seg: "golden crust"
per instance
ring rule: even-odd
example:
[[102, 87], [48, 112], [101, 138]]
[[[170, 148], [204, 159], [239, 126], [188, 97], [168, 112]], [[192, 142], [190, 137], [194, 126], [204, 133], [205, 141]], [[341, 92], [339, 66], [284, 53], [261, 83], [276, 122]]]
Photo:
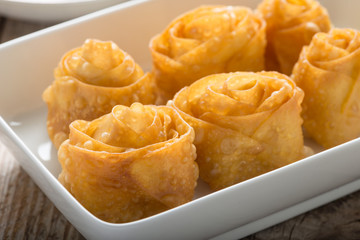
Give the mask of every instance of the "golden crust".
[[96, 216], [106, 221], [119, 223], [132, 221], [147, 217], [177, 206], [192, 200], [198, 176], [198, 168], [195, 162], [196, 152], [193, 142], [194, 138], [194, 131], [180, 116], [174, 109], [164, 106], [145, 106], [139, 103], [135, 103], [128, 107], [119, 105], [114, 107], [112, 112], [90, 122], [78, 120], [70, 124], [70, 138], [62, 143], [58, 153], [58, 157], [63, 169], [58, 179], [74, 196], [81, 204]]
[[266, 56], [265, 60], [266, 70], [277, 71], [290, 75], [293, 67], [297, 61], [300, 53], [303, 46], [309, 44], [314, 34], [318, 32], [326, 32], [330, 30], [331, 25], [327, 11], [316, 0], [265, 0], [258, 6], [257, 10], [263, 15], [267, 25], [266, 34], [267, 41]]
[[162, 33], [152, 38], [150, 42], [150, 49], [153, 60], [153, 69], [158, 85], [163, 91], [167, 99], [172, 98], [175, 93], [183, 87], [189, 85], [196, 80], [207, 75], [214, 73], [237, 71], [259, 71], [264, 68], [265, 34], [265, 24], [264, 20], [247, 8], [243, 7], [219, 6], [203, 6], [186, 13], [173, 20]]
[[91, 120], [110, 112], [113, 106], [120, 104], [129, 106], [132, 102], [140, 102], [146, 104], [154, 104], [157, 100], [156, 92], [157, 90], [153, 79], [150, 73], [144, 74], [142, 70], [129, 55], [120, 49], [113, 42], [104, 42], [91, 39], [86, 41], [82, 47], [72, 50], [65, 54], [55, 71], [55, 81], [43, 92], [43, 98], [48, 106], [48, 119], [47, 124], [49, 136], [57, 148], [68, 137], [69, 129], [69, 124], [76, 119]]
[[307, 132], [320, 144], [326, 148], [332, 147], [353, 139], [360, 136], [360, 87], [359, 74], [360, 52], [360, 35], [359, 31], [351, 29], [333, 29], [328, 33], [319, 33], [315, 35], [310, 45], [304, 48], [297, 63], [294, 68], [293, 75], [294, 81], [304, 90], [305, 94], [303, 105], [303, 110], [304, 126]]
[[293, 162], [303, 157], [303, 138], [301, 126], [302, 122], [300, 115], [303, 93], [290, 78], [275, 72], [262, 72], [258, 73], [242, 72], [215, 74], [203, 78], [180, 90], [168, 104], [176, 109], [195, 130], [195, 144], [197, 151], [197, 161], [199, 165], [200, 177], [210, 185], [212, 189], [217, 190], [256, 176]]

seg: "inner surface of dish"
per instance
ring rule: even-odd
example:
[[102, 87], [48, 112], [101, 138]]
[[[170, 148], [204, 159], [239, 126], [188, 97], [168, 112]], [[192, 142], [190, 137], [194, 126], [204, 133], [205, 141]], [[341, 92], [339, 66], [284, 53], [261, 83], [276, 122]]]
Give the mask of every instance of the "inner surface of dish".
[[[17, 93], [27, 99], [32, 98], [31, 104], [24, 107], [10, 96], [5, 99], [16, 108], [15, 114], [11, 111], [1, 111], [10, 128], [14, 131], [24, 144], [45, 167], [48, 171], [38, 170], [30, 174], [36, 178], [37, 173], [47, 176], [49, 172], [55, 180], [61, 170], [60, 165], [57, 160], [57, 153], [50, 141], [46, 131], [46, 117], [47, 111], [39, 96], [44, 87], [52, 81], [51, 74], [52, 68], [60, 58], [61, 54], [68, 49], [79, 45], [85, 38], [92, 37], [108, 40], [114, 40], [127, 49], [140, 61], [144, 69], [149, 69], [149, 56], [140, 53], [147, 51], [146, 43], [150, 36], [164, 27], [163, 23], [186, 9], [190, 9], [196, 5], [190, 1], [184, 1], [172, 13], [160, 10], [168, 8], [173, 4], [165, 1], [150, 1], [149, 6], [144, 4], [144, 8], [138, 11], [134, 8], [124, 9], [114, 8], [105, 19], [98, 19], [101, 24], [97, 25], [91, 17], [88, 22], [76, 22], [56, 28], [52, 31], [46, 32], [28, 38], [16, 46], [9, 45], [9, 52], [13, 51], [20, 56], [24, 56], [22, 51], [33, 49], [42, 49], [38, 52], [41, 62], [33, 65], [25, 55], [24, 59], [18, 58], [9, 62], [13, 70], [5, 70], [1, 74], [7, 79], [17, 80], [10, 84], [10, 89], [16, 89], [25, 79], [33, 81], [35, 79], [40, 80], [35, 85], [32, 92], [26, 97], [22, 88]], [[359, 177], [354, 173], [356, 169], [351, 170], [351, 156], [345, 154], [342, 149], [348, 149], [349, 144], [330, 151], [326, 151], [307, 159], [301, 164], [297, 164], [259, 177], [246, 183], [212, 194], [211, 198], [204, 198], [203, 205], [198, 208], [204, 210], [204, 206], [218, 206], [218, 202], [214, 202], [214, 205], [208, 203], [218, 197], [219, 198], [233, 192], [242, 204], [240, 213], [230, 214], [235, 209], [239, 209], [239, 203], [227, 206], [227, 215], [223, 217], [229, 220], [227, 224], [236, 218], [236, 223], [233, 227], [238, 226], [238, 218], [233, 215], [242, 216], [247, 219], [241, 219], [241, 224], [263, 217], [279, 209], [306, 199], [310, 196], [316, 195]], [[299, 177], [295, 186], [288, 186], [288, 180], [276, 178], [287, 171], [291, 172], [299, 166], [307, 166], [309, 171], [304, 171], [304, 173], [317, 169], [324, 174], [312, 175], [304, 179], [300, 178], [300, 174], [294, 176]], [[268, 189], [260, 188], [256, 190], [246, 189], [246, 187], [268, 179], [267, 183], [276, 185], [280, 183], [278, 191], [286, 197], [279, 200]], [[160, 20], [152, 19], [154, 23], [145, 24], [143, 20], [139, 21], [137, 16], [147, 10], [153, 3], [160, 13]], [[260, 192], [278, 202], [279, 206], [274, 203], [269, 203], [269, 207], [260, 199], [245, 201], [246, 198], [257, 194]], [[205, 184], [199, 182], [194, 199], [200, 198], [212, 193]], [[337, 159], [341, 158], [337, 153], [344, 155], [344, 163], [350, 163], [347, 171], [340, 171], [339, 168], [333, 169], [328, 166], [337, 166]], [[121, 34], [114, 36], [114, 29], [120, 28], [131, 33], [131, 37], [124, 38]], [[323, 149], [307, 138], [305, 144], [313, 147], [316, 153]], [[24, 69], [32, 74], [30, 78], [26, 74], [22, 75], [16, 66], [20, 63], [24, 65]], [[66, 213], [67, 217], [73, 220], [74, 225], [79, 226], [86, 220], [82, 219], [74, 220], [76, 217]], [[256, 211], [246, 214], [246, 206], [260, 206]], [[318, 164], [323, 156], [328, 156], [327, 152], [331, 152], [334, 157], [322, 161], [325, 165]], [[189, 204], [172, 211], [168, 215], [184, 210], [193, 205]], [[73, 37], [66, 42], [58, 40], [64, 35]], [[119, 26], [112, 27], [115, 14], [118, 18]], [[69, 204], [58, 204], [59, 208], [64, 210]], [[242, 2], [234, 1], [229, 1], [229, 4], [242, 4]], [[8, 59], [0, 59], [0, 63], [8, 63]], [[254, 6], [256, 2], [248, 1], [245, 3]], [[54, 56], [49, 56], [48, 51], [55, 51]], [[141, 31], [131, 32], [133, 28], [141, 29]], [[342, 176], [339, 172], [347, 172], [346, 176]], [[339, 177], [338, 181], [333, 178], [334, 174]], [[206, 220], [204, 222], [203, 229], [206, 229]], [[54, 43], [59, 49], [53, 49]], [[50, 195], [53, 200], [58, 197]], [[6, 91], [2, 90], [5, 96], [7, 96]], [[153, 13], [147, 16], [151, 19]], [[62, 188], [59, 183], [56, 188]], [[307, 179], [312, 182], [306, 184]], [[332, 178], [334, 182], [327, 181]], [[330, 10], [336, 9], [335, 5]], [[45, 65], [48, 70], [44, 71]], [[228, 229], [229, 225], [223, 227]], [[344, 168], [348, 167], [340, 165]], [[239, 190], [237, 194], [235, 190]]]

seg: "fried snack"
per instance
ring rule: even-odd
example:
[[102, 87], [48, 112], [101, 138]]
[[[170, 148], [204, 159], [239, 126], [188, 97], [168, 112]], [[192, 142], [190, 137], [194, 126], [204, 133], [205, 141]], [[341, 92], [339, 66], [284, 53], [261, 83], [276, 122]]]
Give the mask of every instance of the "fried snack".
[[198, 176], [198, 167], [195, 161], [196, 151], [193, 144], [194, 136], [194, 131], [180, 116], [174, 109], [164, 106], [145, 106], [139, 103], [135, 103], [128, 107], [121, 105], [115, 106], [112, 112], [92, 121], [77, 120], [71, 123], [69, 139], [63, 142], [57, 155], [62, 167], [62, 171], [59, 176], [59, 180], [83, 206], [96, 216], [105, 221], [117, 223], [129, 222], [150, 216], [185, 203], [192, 200]]
[[266, 21], [267, 26], [266, 33], [267, 43], [265, 59], [266, 70], [274, 71], [278, 71], [285, 74], [290, 75], [293, 67], [297, 61], [300, 53], [303, 46], [309, 44], [314, 34], [318, 32], [329, 32], [331, 25], [327, 11], [317, 1], [311, 0], [263, 0], [257, 9], [263, 16]]
[[55, 81], [43, 92], [43, 100], [48, 104], [48, 112], [47, 127], [50, 138], [53, 142], [57, 149], [68, 136], [70, 123], [76, 119], [91, 120], [110, 112], [113, 106], [120, 104], [129, 106], [134, 102], [140, 102], [144, 104], [151, 104], [156, 102], [156, 87], [153, 78], [148, 74], [144, 74], [142, 70], [129, 55], [120, 49], [112, 42], [105, 42], [89, 39], [79, 48], [70, 51], [64, 55], [55, 71]]
[[153, 61], [153, 70], [158, 85], [163, 91], [165, 98], [171, 99], [175, 93], [183, 87], [189, 85], [196, 80], [207, 75], [214, 73], [238, 71], [259, 71], [264, 69], [264, 55], [266, 42], [265, 37], [265, 24], [264, 20], [247, 8], [243, 7], [221, 6], [202, 6], [186, 13], [172, 21], [162, 33], [151, 39], [150, 44], [150, 49]]
[[302, 121], [300, 115], [303, 92], [291, 79], [284, 75], [276, 72], [261, 72], [257, 73], [243, 72], [216, 74], [205, 77], [180, 90], [168, 104], [176, 109], [195, 130], [195, 144], [197, 151], [197, 162], [199, 166], [200, 176], [214, 191], [251, 178], [301, 159], [304, 153], [303, 138], [301, 125]]
[[360, 62], [360, 31], [349, 29], [334, 29], [327, 33], [319, 33], [315, 35], [309, 46], [305, 47], [301, 53], [299, 61], [294, 67], [293, 76], [295, 82], [304, 90], [305, 94], [303, 105], [303, 110], [304, 126], [309, 135], [325, 148], [330, 148], [360, 136], [360, 82], [359, 78]]

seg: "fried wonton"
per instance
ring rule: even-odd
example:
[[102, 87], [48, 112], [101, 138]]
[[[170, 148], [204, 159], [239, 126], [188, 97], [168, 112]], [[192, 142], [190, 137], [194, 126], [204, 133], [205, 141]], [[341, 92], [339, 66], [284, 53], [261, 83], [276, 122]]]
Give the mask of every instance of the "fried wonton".
[[192, 200], [198, 177], [198, 167], [195, 161], [196, 155], [196, 150], [193, 144], [194, 136], [194, 131], [181, 117], [174, 109], [164, 106], [143, 105], [139, 103], [134, 103], [130, 107], [118, 105], [113, 108], [112, 112], [92, 121], [78, 120], [71, 123], [69, 139], [62, 143], [58, 152], [58, 158], [62, 167], [62, 171], [59, 176], [59, 180], [81, 204], [97, 217], [105, 221], [117, 223], [129, 222], [150, 216], [180, 205]]
[[183, 87], [189, 85], [196, 80], [207, 75], [214, 73], [238, 71], [259, 71], [264, 69], [265, 37], [265, 21], [250, 9], [244, 7], [216, 5], [217, 6], [203, 6], [192, 10], [180, 16], [172, 21], [162, 33], [156, 36], [151, 39], [150, 46], [153, 62], [153, 71], [158, 85], [162, 90], [167, 99], [171, 99], [175, 93]]
[[275, 72], [236, 72], [234, 73], [214, 74], [203, 78], [180, 90], [168, 104], [176, 109], [195, 130], [195, 144], [197, 151], [197, 161], [199, 165], [200, 177], [209, 184], [212, 189], [216, 190], [227, 187], [299, 160], [304, 156], [304, 147], [302, 129], [302, 120], [300, 115], [303, 92], [288, 76]]
[[352, 29], [339, 29], [335, 28], [328, 33], [319, 33], [315, 35], [309, 46], [305, 46], [295, 67], [292, 75], [295, 82], [304, 90], [305, 94], [303, 105], [303, 110], [304, 126], [308, 134], [312, 137], [320, 144], [326, 148], [330, 148], [360, 136], [360, 81], [359, 77], [360, 69], [360, 32]]
[[267, 43], [265, 58], [266, 70], [271, 71], [278, 71], [285, 74], [290, 75], [293, 67], [297, 61], [300, 53], [303, 46], [309, 44], [314, 34], [318, 32], [326, 32], [330, 30], [331, 26], [329, 16], [326, 9], [319, 4], [316, 0], [263, 0], [257, 9], [263, 16], [267, 25], [266, 33]]
[[43, 92], [43, 98], [48, 106], [48, 112], [47, 127], [49, 135], [57, 149], [68, 136], [70, 123], [76, 119], [91, 120], [110, 112], [113, 106], [120, 104], [129, 106], [134, 102], [140, 102], [144, 104], [154, 104], [157, 100], [157, 89], [154, 81], [150, 74], [144, 74], [143, 70], [135, 62], [130, 55], [123, 51], [114, 43], [109, 41], [105, 42], [92, 39], [88, 39], [80, 48], [74, 49], [68, 52], [64, 55], [54, 73], [55, 81]]

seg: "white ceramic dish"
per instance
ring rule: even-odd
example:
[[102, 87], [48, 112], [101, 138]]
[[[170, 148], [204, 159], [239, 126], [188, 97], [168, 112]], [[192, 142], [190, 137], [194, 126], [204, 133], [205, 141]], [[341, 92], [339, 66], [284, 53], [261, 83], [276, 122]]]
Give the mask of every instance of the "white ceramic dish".
[[42, 22], [59, 22], [67, 20], [87, 14], [98, 10], [104, 8], [123, 2], [128, 0], [0, 0], [0, 15], [4, 15], [9, 17], [33, 21]]
[[[124, 224], [113, 224], [102, 221], [93, 216], [76, 201], [56, 179], [60, 170], [55, 151], [48, 138], [45, 126], [47, 108], [41, 99], [42, 92], [52, 81], [53, 70], [63, 54], [70, 49], [81, 45], [86, 38], [97, 38], [101, 40], [112, 40], [134, 57], [137, 62], [145, 69], [149, 69], [151, 60], [148, 46], [149, 38], [164, 29], [168, 22], [181, 13], [205, 3], [213, 3], [234, 4], [255, 7], [259, 1], [249, 0], [195, 0], [171, 1], [167, 0], [141, 1], [134, 0], [108, 8], [5, 43], [0, 45], [0, 79], [1, 83], [0, 94], [0, 140], [5, 143], [28, 173], [49, 198], [74, 226], [88, 239], [202, 239], [206, 238], [237, 239], [275, 224], [357, 190], [360, 189], [360, 166], [358, 158], [360, 154], [360, 138], [329, 150], [319, 153], [301, 161], [214, 193], [210, 193], [201, 183], [196, 192], [196, 199], [189, 203], [157, 215], [141, 220]], [[341, 5], [335, 0], [325, 0], [322, 4], [327, 7], [336, 26], [358, 28], [357, 12], [360, 7], [360, 1], [344, 0]]]

